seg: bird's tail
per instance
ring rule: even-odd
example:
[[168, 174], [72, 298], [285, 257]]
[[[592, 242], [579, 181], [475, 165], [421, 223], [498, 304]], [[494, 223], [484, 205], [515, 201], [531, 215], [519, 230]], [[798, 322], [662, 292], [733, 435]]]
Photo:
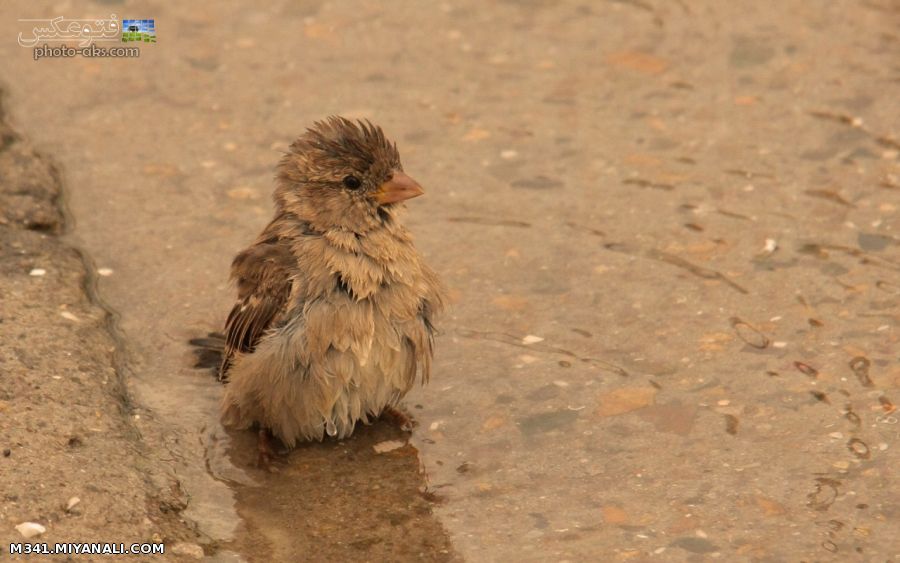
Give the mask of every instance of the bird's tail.
[[193, 352], [196, 357], [195, 368], [203, 368], [212, 369], [218, 377], [223, 357], [225, 345], [225, 337], [222, 333], [212, 332], [205, 337], [192, 339], [188, 341], [194, 348]]

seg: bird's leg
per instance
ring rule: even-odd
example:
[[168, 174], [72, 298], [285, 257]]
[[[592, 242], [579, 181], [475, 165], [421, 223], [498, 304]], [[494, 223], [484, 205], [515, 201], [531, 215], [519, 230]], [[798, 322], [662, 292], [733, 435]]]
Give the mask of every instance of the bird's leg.
[[257, 446], [258, 452], [257, 467], [271, 471], [272, 469], [272, 462], [276, 454], [276, 451], [273, 445], [273, 438], [271, 432], [266, 428], [260, 428], [258, 432], [258, 441]]
[[416, 424], [412, 417], [405, 413], [395, 407], [389, 406], [384, 408], [381, 416], [389, 420], [398, 426], [402, 431], [411, 432]]

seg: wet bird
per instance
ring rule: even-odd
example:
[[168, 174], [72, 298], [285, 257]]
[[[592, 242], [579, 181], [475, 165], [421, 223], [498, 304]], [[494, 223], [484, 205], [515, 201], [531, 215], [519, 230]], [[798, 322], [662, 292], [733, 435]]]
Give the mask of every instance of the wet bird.
[[435, 272], [424, 263], [400, 217], [405, 201], [423, 194], [421, 186], [403, 171], [397, 147], [386, 138], [381, 128], [369, 122], [330, 117], [313, 125], [292, 144], [276, 168], [275, 216], [253, 243], [234, 258], [230, 274], [237, 287], [238, 299], [227, 318], [219, 377], [226, 385], [220, 411], [224, 425], [239, 428], [259, 427], [261, 462], [270, 455], [269, 431], [289, 448], [301, 441], [349, 437], [357, 422], [367, 423], [385, 413], [403, 418], [396, 407], [418, 379], [424, 383], [430, 378], [435, 316], [443, 307], [443, 288]]

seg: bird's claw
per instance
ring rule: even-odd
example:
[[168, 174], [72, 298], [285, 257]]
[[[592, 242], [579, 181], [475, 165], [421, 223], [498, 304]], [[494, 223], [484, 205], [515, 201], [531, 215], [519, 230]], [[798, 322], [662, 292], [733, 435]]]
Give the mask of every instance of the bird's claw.
[[259, 429], [257, 448], [258, 453], [256, 467], [271, 472], [276, 472], [279, 470], [273, 464], [279, 454], [276, 450], [273, 444], [273, 438], [269, 430], [265, 429]]
[[387, 407], [382, 411], [382, 416], [393, 422], [401, 430], [405, 432], [412, 432], [413, 428], [417, 426], [418, 424], [411, 416], [394, 407]]

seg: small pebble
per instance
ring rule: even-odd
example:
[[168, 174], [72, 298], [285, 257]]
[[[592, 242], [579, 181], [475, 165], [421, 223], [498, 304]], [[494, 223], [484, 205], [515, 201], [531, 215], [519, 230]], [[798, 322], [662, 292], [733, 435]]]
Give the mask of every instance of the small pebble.
[[81, 502], [79, 497], [75, 496], [72, 496], [68, 501], [66, 505], [66, 511], [68, 512], [70, 511], [77, 505]]
[[239, 186], [241, 187], [236, 187], [227, 191], [227, 196], [232, 199], [243, 200], [257, 199], [258, 196], [256, 192], [253, 188], [246, 186]]
[[527, 335], [522, 340], [523, 344], [531, 344], [540, 342], [544, 340], [544, 338], [534, 335]]
[[833, 432], [829, 434], [830, 437], [836, 439], [841, 439], [844, 437], [842, 433], [840, 432]]
[[180, 542], [172, 545], [171, 552], [174, 554], [189, 557], [195, 559], [203, 559], [205, 555], [202, 547], [198, 544], [185, 542]]
[[79, 322], [79, 319], [73, 314], [67, 311], [60, 312], [62, 317], [68, 320], [76, 322]]
[[7, 448], [5, 449], [4, 449], [2, 453], [3, 457], [10, 457], [11, 453], [11, 449]]
[[777, 342], [773, 342], [772, 346], [775, 348], [785, 348], [787, 345], [787, 343], [783, 341], [775, 341]]
[[112, 269], [103, 267], [105, 268], [100, 268], [96, 271], [100, 276], [104, 276], [104, 277], [112, 275], [113, 271]]
[[29, 273], [30, 276], [38, 277], [43, 276], [46, 274], [46, 270], [42, 268], [33, 268]]
[[41, 535], [46, 532], [46, 528], [40, 524], [32, 522], [24, 522], [14, 527], [26, 539]]
[[407, 444], [405, 441], [395, 440], [387, 440], [374, 445], [373, 448], [376, 453], [383, 453], [392, 451], [400, 448]]
[[500, 154], [501, 158], [508, 160], [514, 159], [518, 156], [518, 152], [515, 150], [509, 149], [507, 150], [503, 150]]

